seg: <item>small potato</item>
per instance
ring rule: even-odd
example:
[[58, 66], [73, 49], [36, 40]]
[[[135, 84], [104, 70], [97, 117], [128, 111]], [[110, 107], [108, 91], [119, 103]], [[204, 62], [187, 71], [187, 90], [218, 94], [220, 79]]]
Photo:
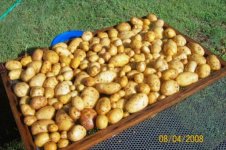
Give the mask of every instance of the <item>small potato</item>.
[[191, 50], [186, 46], [178, 46], [178, 53], [185, 53], [187, 55], [191, 55]]
[[69, 115], [63, 110], [58, 110], [56, 114], [55, 120], [57, 125], [59, 129], [59, 131], [68, 131], [73, 125], [74, 124], [73, 121]]
[[116, 72], [109, 70], [101, 72], [95, 77], [96, 83], [109, 83], [113, 81], [116, 77], [117, 76]]
[[19, 61], [13, 60], [9, 60], [11, 61], [6, 62], [5, 66], [7, 70], [9, 70], [12, 71], [10, 70], [22, 69], [22, 65]]
[[129, 81], [127, 85], [124, 87], [125, 93], [125, 97], [128, 97], [135, 93], [136, 93], [136, 89], [137, 83], [132, 81]]
[[154, 67], [155, 69], [161, 72], [168, 69], [168, 63], [166, 62], [167, 61], [161, 58], [158, 58], [155, 62]]
[[95, 87], [99, 93], [110, 95], [115, 93], [118, 92], [121, 88], [120, 84], [113, 82], [109, 83], [99, 83], [95, 85]]
[[39, 134], [35, 136], [35, 138], [34, 142], [37, 147], [42, 147], [50, 140], [49, 135], [48, 133], [39, 133]]
[[87, 31], [83, 33], [82, 38], [84, 41], [90, 41], [93, 37], [93, 36], [92, 32], [88, 31]]
[[[158, 39], [162, 39], [163, 37], [163, 28], [159, 26], [157, 26], [153, 28], [153, 30], [155, 33], [155, 38]], [[164, 23], [164, 22], [163, 21], [163, 23]]]
[[31, 78], [35, 76], [35, 71], [33, 67], [28, 67], [27, 69], [22, 71], [21, 76], [21, 80], [25, 82], [28, 82]]
[[26, 96], [29, 92], [29, 85], [27, 83], [23, 82], [19, 82], [13, 87], [14, 93], [15, 93], [17, 97], [21, 97]]
[[130, 22], [134, 25], [138, 25], [142, 26], [143, 25], [143, 21], [141, 19], [134, 17], [133, 16], [130, 20]]
[[[75, 38], [69, 43], [68, 48], [69, 49], [65, 48], [64, 51], [60, 52], [59, 50], [60, 54], [59, 52], [60, 55], [65, 55], [66, 56], [70, 55], [70, 51], [71, 52], [73, 53], [78, 47], [82, 41], [82, 39], [80, 38]], [[67, 49], [68, 52], [66, 52]], [[56, 51], [58, 50], [57, 48]]]
[[80, 111], [78, 110], [74, 107], [70, 107], [69, 110], [69, 116], [75, 121], [79, 119], [81, 115]]
[[157, 19], [156, 15], [152, 14], [150, 14], [146, 17], [152, 22], [153, 22], [157, 20]]
[[108, 35], [110, 38], [114, 38], [118, 36], [118, 31], [116, 29], [112, 28], [113, 29], [109, 29], [108, 34]]
[[72, 98], [71, 102], [72, 106], [76, 108], [76, 109], [80, 111], [84, 109], [84, 103], [82, 99], [80, 98], [82, 97], [76, 96]]
[[26, 116], [24, 119], [24, 123], [28, 126], [32, 126], [31, 125], [38, 120], [37, 119], [35, 116], [31, 115], [28, 115], [30, 116]]
[[178, 73], [180, 73], [184, 71], [184, 66], [182, 62], [177, 60], [171, 60], [173, 61], [169, 62], [169, 68], [172, 69], [176, 69]]
[[118, 54], [116, 55], [110, 58], [112, 59], [109, 60], [109, 64], [111, 64], [115, 66], [116, 67], [121, 67], [125, 65], [129, 62], [129, 56], [125, 54]]
[[171, 80], [175, 79], [178, 75], [178, 71], [175, 69], [169, 69], [162, 72], [162, 77], [160, 77], [164, 80]]
[[95, 108], [96, 112], [100, 115], [103, 115], [107, 113], [111, 110], [111, 104], [110, 99], [106, 97], [101, 97], [103, 98], [99, 99], [97, 103]]
[[164, 95], [168, 96], [173, 94], [179, 91], [179, 86], [177, 82], [173, 80], [167, 80], [169, 81], [164, 81], [161, 86], [161, 93]]
[[29, 83], [30, 87], [34, 87], [38, 86], [39, 87], [43, 86], [43, 84], [46, 78], [45, 74], [41, 73], [40, 73], [36, 75], [32, 78], [31, 79]]
[[221, 64], [218, 58], [214, 55], [209, 55], [207, 58], [207, 64], [210, 66], [211, 70], [215, 70], [213, 71], [217, 70], [220, 70], [221, 68]]
[[83, 79], [83, 81], [84, 85], [89, 87], [95, 85], [96, 83], [96, 79], [92, 77], [87, 77]]
[[67, 66], [69, 66], [71, 61], [71, 58], [67, 56], [63, 55], [61, 55], [59, 59], [61, 64], [63, 63]]
[[33, 61], [30, 63], [29, 63], [27, 67], [30, 68], [30, 67], [34, 68], [35, 72], [35, 73], [39, 73], [41, 69], [42, 65], [42, 61], [40, 60], [41, 61], [36, 60], [38, 61]]
[[44, 61], [42, 66], [41, 69], [41, 73], [45, 73], [44, 74], [51, 71], [51, 62], [49, 61]]
[[47, 98], [53, 98], [54, 96], [54, 89], [47, 87], [46, 87], [44, 91], [44, 96]]
[[60, 133], [58, 132], [52, 132], [51, 134], [50, 132], [50, 136], [49, 134], [51, 141], [52, 141], [56, 143], [60, 140]]
[[68, 94], [70, 91], [70, 87], [67, 81], [63, 81], [63, 82], [58, 83], [56, 87], [55, 88], [55, 96], [59, 96]]
[[52, 64], [58, 63], [59, 61], [59, 56], [55, 51], [49, 50], [45, 50], [43, 56], [43, 60], [46, 61], [50, 62]]
[[24, 65], [24, 67], [27, 66], [31, 61], [32, 63], [32, 59], [31, 56], [24, 56], [20, 61], [23, 67]]
[[43, 56], [43, 50], [39, 49], [37, 49], [33, 52], [32, 56], [32, 60], [35, 61], [41, 61]]
[[143, 93], [141, 93], [133, 95], [130, 99], [126, 101], [125, 108], [125, 110], [129, 112], [130, 113], [134, 113], [139, 111], [145, 108], [148, 104], [148, 99], [147, 95]]
[[81, 62], [81, 58], [80, 57], [76, 57], [72, 59], [70, 65], [73, 69], [77, 69], [79, 66]]
[[199, 54], [195, 54], [197, 53], [190, 55], [188, 59], [189, 61], [193, 61], [197, 62], [198, 65], [205, 64], [206, 62], [206, 61], [205, 57]]
[[56, 78], [57, 77], [49, 77], [44, 81], [43, 86], [43, 87], [48, 88], [46, 87], [54, 89], [58, 84], [58, 82]]
[[163, 49], [164, 53], [167, 55], [173, 56], [174, 55], [177, 53], [177, 47], [176, 43], [172, 40], [166, 40], [168, 41], [164, 44]]
[[122, 31], [124, 32], [120, 32], [118, 37], [123, 40], [129, 39], [135, 35], [133, 31]]
[[139, 83], [137, 86], [137, 92], [142, 93], [148, 94], [150, 92], [150, 88], [148, 84], [143, 83]]
[[177, 35], [173, 37], [173, 41], [175, 41], [178, 47], [179, 46], [185, 46], [186, 42], [186, 39], [181, 35]]
[[125, 99], [119, 99], [116, 103], [116, 107], [114, 108], [117, 108], [124, 109], [125, 103]]
[[161, 85], [160, 80], [158, 76], [154, 74], [149, 74], [151, 75], [147, 76], [146, 81], [149, 86], [151, 91], [156, 92], [158, 92], [160, 89], [160, 83]]
[[203, 65], [199, 65], [196, 69], [196, 73], [198, 74], [199, 78], [205, 78], [210, 75], [211, 71], [211, 69], [209, 65], [207, 64], [201, 64]]
[[55, 124], [52, 124], [48, 125], [48, 131], [50, 132], [54, 132], [58, 131], [58, 126]]
[[30, 106], [35, 109], [39, 109], [47, 105], [47, 99], [45, 97], [41, 96], [36, 96], [38, 97], [34, 97], [31, 99]]
[[69, 144], [69, 140], [65, 139], [60, 139], [57, 144], [58, 148], [61, 148], [59, 149], [67, 147]]
[[10, 80], [16, 80], [20, 78], [22, 71], [22, 69], [17, 69], [9, 71], [9, 74], [8, 75]]
[[108, 120], [107, 116], [103, 115], [98, 115], [96, 119], [96, 127], [99, 129], [103, 129], [107, 128], [108, 124]]
[[55, 108], [52, 106], [46, 106], [42, 108], [37, 111], [36, 114], [37, 119], [40, 119], [38, 120], [43, 119], [52, 119], [55, 113]]
[[171, 28], [167, 28], [164, 32], [164, 35], [168, 38], [172, 38], [176, 36], [176, 32]]
[[44, 150], [57, 150], [57, 146], [55, 142], [47, 142], [44, 146]]
[[186, 65], [184, 71], [189, 72], [195, 72], [195, 71], [197, 67], [197, 62], [195, 61], [189, 61]]
[[30, 91], [30, 95], [31, 97], [42, 96], [44, 95], [44, 88], [42, 87], [32, 87]]
[[68, 136], [69, 140], [74, 141], [78, 141], [82, 139], [86, 136], [87, 133], [85, 128], [83, 126], [79, 125], [76, 125], [72, 127], [68, 133]]
[[96, 103], [99, 98], [99, 93], [95, 88], [91, 87], [88, 87], [84, 89], [81, 94], [81, 98], [83, 99], [84, 104], [84, 108], [92, 108], [94, 107]]
[[48, 125], [52, 124], [55, 122], [52, 120], [39, 120], [35, 122], [34, 122], [31, 127], [31, 129], [32, 135], [36, 135], [40, 133], [47, 132], [48, 132]]
[[155, 103], [160, 95], [158, 92], [150, 92], [148, 95], [148, 101], [149, 105]]
[[108, 111], [107, 116], [109, 123], [114, 124], [120, 121], [123, 117], [123, 110], [119, 108], [116, 108], [112, 109], [109, 113]]
[[29, 107], [31, 106], [27, 104], [24, 104], [20, 105], [20, 108], [23, 115], [26, 116], [34, 115], [35, 114], [35, 110], [31, 107]]
[[201, 45], [200, 45], [196, 43], [191, 42], [186, 45], [190, 48], [190, 49], [193, 54], [198, 54], [202, 56], [206, 53], [205, 52]]
[[153, 42], [155, 39], [155, 33], [153, 31], [149, 31], [145, 33], [144, 36], [144, 40], [149, 42]]
[[20, 105], [25, 104], [29, 104], [30, 98], [29, 96], [25, 96], [21, 97], [21, 98], [19, 102]]
[[161, 47], [162, 46], [156, 43], [155, 43], [151, 45], [151, 51], [150, 49], [151, 53], [152, 54], [156, 54], [160, 53], [162, 49]]
[[164, 25], [164, 20], [160, 19], [156, 20], [157, 21], [153, 24], [158, 27], [163, 27]]
[[[60, 63], [57, 63], [52, 65], [52, 70], [51, 71], [54, 75], [58, 75], [60, 73], [61, 67]], [[68, 58], [68, 57], [67, 56], [67, 58]]]
[[135, 50], [138, 49], [138, 50], [142, 48], [140, 47], [144, 46], [142, 45], [142, 41], [137, 39], [133, 39], [130, 44], [130, 48], [135, 49]]
[[79, 120], [82, 126], [87, 130], [93, 129], [94, 127], [94, 120], [97, 115], [96, 111], [94, 109], [90, 108], [86, 108], [81, 111], [81, 116]]
[[177, 78], [176, 79], [177, 83], [181, 86], [183, 86], [181, 87], [187, 86], [198, 81], [198, 74], [191, 72], [184, 72], [180, 74], [179, 74]]
[[124, 23], [119, 23], [121, 24], [117, 25], [116, 29], [120, 32], [126, 31], [130, 31], [131, 29], [131, 27], [129, 23], [123, 22]]

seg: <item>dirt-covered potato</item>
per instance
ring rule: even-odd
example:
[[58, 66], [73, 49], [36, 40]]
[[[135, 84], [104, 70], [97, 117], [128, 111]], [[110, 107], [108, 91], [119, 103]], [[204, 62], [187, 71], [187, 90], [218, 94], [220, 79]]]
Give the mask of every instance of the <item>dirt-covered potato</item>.
[[29, 92], [29, 85], [25, 82], [18, 82], [14, 87], [13, 89], [15, 94], [16, 94], [17, 97], [21, 97], [26, 96]]
[[19, 61], [13, 60], [9, 60], [11, 61], [6, 62], [5, 66], [7, 70], [11, 70], [9, 71], [17, 69], [22, 69], [22, 65]]
[[81, 111], [81, 116], [79, 120], [82, 126], [87, 130], [93, 129], [94, 127], [94, 119], [96, 118], [97, 114], [95, 110], [91, 108], [86, 108]]
[[58, 110], [56, 114], [55, 120], [57, 125], [59, 129], [59, 131], [68, 131], [73, 125], [74, 124], [73, 121], [69, 115], [63, 110]]
[[119, 108], [115, 108], [113, 109], [107, 113], [107, 116], [109, 123], [114, 124], [120, 121], [123, 117], [123, 110]]
[[35, 138], [34, 142], [36, 146], [41, 147], [42, 147], [50, 140], [49, 135], [48, 133], [39, 133], [39, 134], [35, 136]]
[[55, 113], [55, 108], [52, 106], [46, 106], [42, 108], [37, 111], [36, 114], [37, 119], [41, 120], [42, 119], [52, 119]]
[[179, 85], [176, 81], [172, 80], [167, 80], [169, 81], [164, 81], [161, 86], [161, 93], [164, 95], [168, 96], [178, 92], [179, 90]]
[[198, 74], [191, 72], [184, 72], [180, 74], [179, 74], [177, 78], [176, 79], [177, 83], [181, 86], [183, 86], [181, 87], [187, 86], [198, 81]]
[[48, 120], [44, 119], [46, 120], [39, 120], [33, 123], [31, 127], [31, 129], [32, 135], [36, 135], [40, 133], [47, 132], [48, 132], [48, 125], [53, 124], [54, 124], [54, 121], [52, 120]]
[[118, 92], [121, 88], [120, 84], [113, 82], [109, 83], [99, 83], [95, 85], [95, 87], [99, 93], [110, 95], [115, 93]]
[[199, 65], [196, 69], [196, 73], [198, 74], [199, 78], [204, 78], [210, 75], [211, 71], [211, 69], [209, 65], [207, 64], [201, 64], [203, 65]]
[[92, 108], [94, 107], [96, 103], [99, 98], [99, 93], [95, 88], [91, 87], [88, 87], [84, 89], [81, 94], [81, 98], [83, 99], [84, 104], [84, 108]]
[[103, 115], [109, 112], [111, 108], [111, 104], [110, 99], [106, 97], [101, 97], [103, 98], [99, 99], [96, 105], [95, 109], [98, 114]]
[[139, 111], [145, 108], [148, 104], [148, 99], [147, 95], [143, 93], [141, 93], [133, 95], [130, 99], [126, 101], [125, 107], [126, 111], [128, 111], [130, 113], [134, 113]]
[[69, 130], [68, 135], [69, 140], [74, 141], [78, 141], [82, 139], [86, 136], [87, 132], [86, 134], [86, 130], [83, 126], [79, 125], [76, 125], [74, 126]]
[[45, 50], [43, 55], [43, 59], [44, 61], [48, 61], [52, 64], [58, 63], [59, 60], [59, 56], [55, 51], [51, 50]]
[[171, 80], [175, 79], [178, 75], [178, 71], [175, 69], [169, 69], [162, 72], [162, 77], [160, 77], [164, 80]]
[[40, 96], [35, 96], [37, 97], [33, 97], [30, 102], [30, 106], [35, 109], [39, 109], [47, 105], [47, 101], [46, 97]]
[[218, 58], [214, 55], [209, 55], [207, 58], [207, 64], [210, 66], [211, 70], [220, 70], [221, 68], [221, 64]]
[[99, 129], [103, 129], [107, 128], [108, 124], [108, 120], [107, 116], [103, 115], [98, 115], [96, 119], [96, 127]]

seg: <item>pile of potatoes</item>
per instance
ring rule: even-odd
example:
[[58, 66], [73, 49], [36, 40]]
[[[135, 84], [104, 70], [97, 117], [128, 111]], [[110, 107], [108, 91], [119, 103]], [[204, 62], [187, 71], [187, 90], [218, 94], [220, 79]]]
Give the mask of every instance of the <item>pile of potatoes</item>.
[[203, 48], [199, 44], [186, 41], [185, 37], [176, 33], [173, 28], [164, 28], [164, 21], [157, 18], [154, 14], [150, 14], [145, 18], [140, 18], [132, 17], [130, 22], [124, 22], [105, 31], [101, 31], [95, 34], [89, 31], [85, 32], [81, 38], [76, 38], [68, 43], [61, 43], [57, 44], [50, 49], [36, 49], [31, 56], [27, 55], [19, 60], [10, 60], [4, 65], [9, 71], [9, 76], [10, 80], [19, 80], [13, 87], [14, 93], [19, 99], [19, 103], [21, 111], [24, 116], [24, 123], [30, 127], [35, 143], [38, 147], [44, 147], [45, 150], [52, 150], [65, 147], [71, 143], [81, 140], [87, 135], [87, 131], [94, 128], [103, 129], [110, 125], [118, 122], [125, 117], [137, 112], [154, 103], [178, 92], [181, 87], [186, 87], [197, 81], [210, 75], [211, 71], [219, 70], [221, 66], [220, 62], [215, 55], [206, 56]]

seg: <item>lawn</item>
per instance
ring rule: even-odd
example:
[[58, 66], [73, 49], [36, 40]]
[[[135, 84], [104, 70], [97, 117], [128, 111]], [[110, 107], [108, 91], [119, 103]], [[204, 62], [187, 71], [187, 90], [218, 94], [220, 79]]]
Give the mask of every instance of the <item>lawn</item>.
[[[120, 22], [127, 20], [132, 16], [143, 16], [151, 12], [155, 13], [160, 17], [183, 33], [191, 37], [200, 42], [214, 53], [221, 56], [226, 61], [226, 0], [191, 0], [187, 1], [181, 0], [98, 0], [69, 0], [65, 1], [59, 0], [22, 0], [21, 4], [16, 7], [4, 20], [0, 21], [0, 42], [1, 46], [0, 55], [0, 61], [3, 62], [9, 59], [16, 58], [19, 54], [35, 47], [48, 47], [55, 36], [60, 33], [72, 29], [93, 30], [114, 25]], [[192, 121], [192, 117], [188, 109], [193, 112], [197, 111], [193, 106], [197, 104], [201, 104], [209, 109], [206, 112], [211, 119], [205, 121], [207, 127], [211, 128], [210, 132], [205, 126], [199, 127], [202, 132], [216, 133], [216, 137], [209, 136], [209, 142], [212, 141], [214, 145], [219, 143], [226, 139], [226, 129], [217, 126], [212, 119], [222, 118], [219, 116], [214, 116], [220, 113], [225, 113], [225, 106], [226, 102], [225, 97], [225, 93], [226, 82], [224, 78], [214, 86], [223, 91], [217, 91], [212, 88], [200, 92], [192, 97], [194, 103], [188, 106], [187, 108], [185, 103], [180, 104], [178, 112], [183, 112], [180, 118], [187, 117]], [[7, 133], [13, 131], [15, 135], [13, 137], [10, 142], [5, 142], [1, 144], [0, 149], [22, 149], [22, 145], [16, 129], [7, 130]], [[1, 14], [16, 0], [1, 0], [0, 5], [0, 14]], [[216, 100], [216, 107], [208, 106], [212, 103], [205, 102], [205, 101], [214, 99], [217, 92], [220, 93], [218, 98]], [[199, 123], [199, 119], [193, 119], [194, 123]], [[1, 134], [0, 140], [5, 137]], [[9, 133], [9, 134], [4, 135], [7, 136], [13, 135]], [[220, 123], [226, 123], [224, 121]]]

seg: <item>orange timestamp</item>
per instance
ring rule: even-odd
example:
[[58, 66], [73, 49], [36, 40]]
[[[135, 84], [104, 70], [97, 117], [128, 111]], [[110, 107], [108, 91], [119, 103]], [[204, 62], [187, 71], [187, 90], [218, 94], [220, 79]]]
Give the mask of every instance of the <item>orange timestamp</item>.
[[204, 136], [202, 135], [159, 135], [158, 140], [161, 143], [203, 143], [204, 141]]

